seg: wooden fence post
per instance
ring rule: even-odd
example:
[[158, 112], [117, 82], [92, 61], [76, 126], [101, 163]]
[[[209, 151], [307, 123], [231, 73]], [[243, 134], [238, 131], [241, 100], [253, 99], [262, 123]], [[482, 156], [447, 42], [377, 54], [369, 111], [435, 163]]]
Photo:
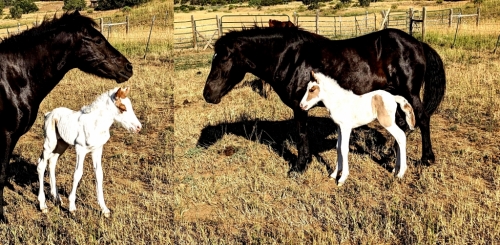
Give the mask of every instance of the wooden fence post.
[[191, 22], [192, 28], [193, 42], [193, 46], [196, 50], [197, 48], [197, 39], [196, 28], [196, 24], [194, 20], [194, 17], [195, 16], [191, 15]]
[[339, 16], [339, 36], [342, 36], [342, 18], [343, 17]]
[[217, 14], [216, 16], [216, 25], [217, 27], [219, 39], [222, 35], [222, 32], [220, 20], [219, 19]]
[[373, 12], [374, 16], [374, 29], [372, 30], [376, 30], [377, 20], [377, 15], [374, 13]]
[[477, 11], [476, 26], [480, 25], [479, 24], [480, 18], [480, 9], [478, 6]]
[[413, 21], [414, 13], [413, 8], [410, 8], [409, 11], [409, 34], [412, 35], [413, 31]]
[[129, 17], [127, 14], [126, 19], [126, 34], [130, 33], [129, 32]]
[[453, 10], [454, 9], [450, 8], [449, 15], [449, 27], [451, 27], [453, 15]]
[[316, 30], [315, 31], [316, 34], [319, 34], [319, 10], [316, 10], [316, 14], [315, 27]]
[[100, 30], [101, 34], [103, 31], [103, 18], [99, 18], [99, 22]]
[[368, 11], [365, 11], [365, 27], [367, 30], [368, 26]]
[[426, 7], [423, 7], [422, 16], [422, 22], [421, 26], [422, 32], [422, 42], [426, 41], [425, 40], [425, 36], [426, 22], [426, 15], [427, 15], [426, 11]]
[[297, 12], [294, 12], [293, 16], [294, 18], [294, 23], [297, 27], [298, 23], [298, 16]]

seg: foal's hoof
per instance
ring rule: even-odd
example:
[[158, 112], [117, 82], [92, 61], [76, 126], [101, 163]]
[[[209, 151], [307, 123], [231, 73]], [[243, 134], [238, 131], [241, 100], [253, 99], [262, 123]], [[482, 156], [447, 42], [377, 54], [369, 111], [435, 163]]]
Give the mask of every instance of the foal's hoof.
[[111, 217], [111, 213], [108, 209], [108, 211], [102, 211], [102, 215], [106, 218], [110, 218]]
[[339, 187], [343, 186], [345, 182], [338, 182], [337, 185]]
[[43, 208], [45, 209], [41, 209], [41, 212], [45, 214], [49, 212], [48, 209], [49, 208]]

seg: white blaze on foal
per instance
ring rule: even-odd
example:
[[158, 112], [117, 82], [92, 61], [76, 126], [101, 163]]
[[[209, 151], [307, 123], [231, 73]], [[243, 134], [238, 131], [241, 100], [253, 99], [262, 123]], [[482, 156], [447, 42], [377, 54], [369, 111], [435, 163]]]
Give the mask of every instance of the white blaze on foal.
[[122, 126], [122, 127], [133, 133], [138, 133], [142, 127], [133, 110], [131, 102], [127, 95], [131, 89], [127, 88], [115, 88], [99, 96], [92, 104], [85, 106], [79, 111], [75, 111], [63, 107], [57, 108], [52, 111], [45, 114], [45, 120], [44, 124], [45, 138], [43, 147], [43, 151], [38, 161], [38, 171], [40, 186], [38, 198], [41, 211], [45, 213], [48, 209], [45, 200], [43, 185], [44, 172], [48, 161], [49, 163], [51, 193], [57, 204], [62, 205], [62, 201], [57, 191], [55, 173], [55, 169], [58, 158], [66, 150], [69, 145], [74, 145], [76, 153], [76, 165], [72, 190], [69, 196], [69, 211], [73, 213], [76, 209], [75, 203], [77, 186], [83, 174], [83, 170], [84, 160], [87, 153], [91, 153], [93, 165], [96, 177], [96, 183], [97, 199], [103, 214], [109, 218], [110, 211], [106, 206], [104, 201], [103, 186], [103, 175], [101, 161], [103, 146], [110, 138], [110, 134], [109, 130], [114, 121]]
[[349, 174], [348, 159], [347, 155], [349, 148], [349, 138], [352, 129], [369, 123], [376, 119], [394, 136], [398, 144], [396, 167], [392, 172], [397, 172], [396, 176], [402, 178], [407, 168], [406, 161], [406, 137], [404, 132], [395, 124], [395, 115], [398, 103], [406, 115], [406, 120], [410, 128], [413, 129], [415, 124], [415, 118], [412, 107], [404, 97], [390, 94], [389, 92], [382, 90], [377, 90], [361, 95], [357, 95], [350, 91], [344, 89], [338, 85], [337, 81], [320, 73], [311, 72], [315, 81], [310, 81], [307, 87], [307, 91], [300, 103], [300, 107], [304, 110], [308, 110], [319, 102], [322, 101], [329, 112], [331, 117], [338, 127], [337, 154], [337, 165], [330, 177], [336, 178], [339, 172], [343, 172], [338, 182], [339, 186], [343, 185]]

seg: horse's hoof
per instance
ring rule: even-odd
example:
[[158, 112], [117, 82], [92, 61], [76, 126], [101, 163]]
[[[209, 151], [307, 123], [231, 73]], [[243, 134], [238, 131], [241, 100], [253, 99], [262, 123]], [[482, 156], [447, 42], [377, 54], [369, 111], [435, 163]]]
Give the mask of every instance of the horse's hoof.
[[102, 211], [102, 215], [106, 218], [110, 218], [111, 216], [111, 215], [110, 211]]
[[0, 219], [0, 225], [1, 223], [5, 224], [9, 224], [8, 220], [5, 216], [1, 216]]

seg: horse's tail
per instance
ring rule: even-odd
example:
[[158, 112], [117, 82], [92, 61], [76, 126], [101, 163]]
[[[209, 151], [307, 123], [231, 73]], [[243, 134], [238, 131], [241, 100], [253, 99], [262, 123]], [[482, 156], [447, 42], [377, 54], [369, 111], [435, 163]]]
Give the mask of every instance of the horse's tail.
[[56, 116], [53, 110], [49, 112], [45, 113], [44, 124], [44, 128], [43, 126], [44, 132], [44, 137], [57, 137], [57, 125], [58, 119], [54, 116]]
[[442, 60], [437, 52], [431, 47], [428, 44], [421, 42], [422, 44], [426, 60], [426, 70], [424, 78], [424, 84], [423, 105], [425, 110], [429, 116], [433, 114], [443, 99], [444, 97], [446, 86], [446, 79], [444, 67]]
[[412, 107], [408, 101], [403, 97], [401, 96], [395, 95], [394, 98], [396, 102], [400, 105], [401, 109], [405, 112], [406, 116], [406, 121], [409, 126], [410, 129], [413, 130], [415, 126], [416, 122], [414, 112]]

